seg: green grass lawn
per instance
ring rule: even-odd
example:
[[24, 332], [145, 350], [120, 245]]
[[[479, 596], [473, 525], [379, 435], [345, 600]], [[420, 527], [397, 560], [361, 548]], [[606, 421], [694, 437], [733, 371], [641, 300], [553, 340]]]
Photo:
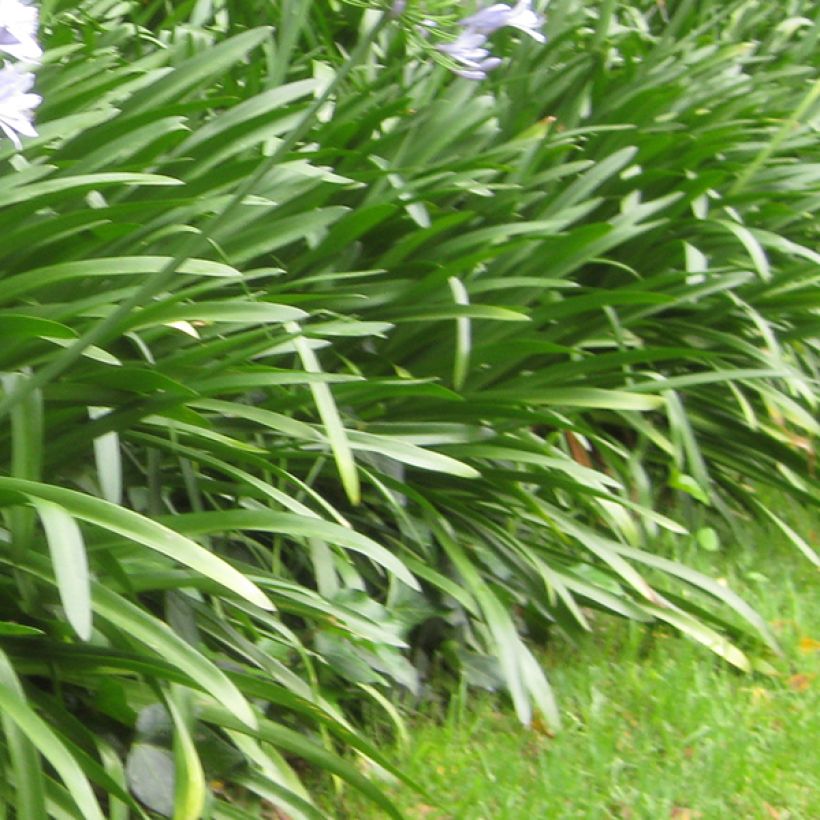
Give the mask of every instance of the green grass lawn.
[[[392, 753], [395, 763], [430, 791], [427, 799], [401, 787], [392, 794], [409, 817], [489, 819], [503, 818], [820, 818], [820, 720], [818, 690], [820, 611], [815, 568], [771, 531], [751, 531], [743, 548], [707, 553], [692, 545], [682, 557], [696, 567], [713, 572], [754, 604], [772, 625], [785, 652], [781, 659], [769, 658], [777, 674], [743, 675], [704, 649], [666, 630], [651, 632], [633, 624], [609, 622], [574, 648], [560, 641], [543, 656], [563, 713], [564, 729], [556, 736], [522, 728], [502, 699], [489, 695], [454, 700], [437, 714], [428, 709], [412, 718], [409, 745]], [[326, 807], [339, 817], [376, 817], [380, 814], [347, 792], [329, 799]], [[805, 512], [791, 511], [796, 525], [816, 543], [816, 527]]]

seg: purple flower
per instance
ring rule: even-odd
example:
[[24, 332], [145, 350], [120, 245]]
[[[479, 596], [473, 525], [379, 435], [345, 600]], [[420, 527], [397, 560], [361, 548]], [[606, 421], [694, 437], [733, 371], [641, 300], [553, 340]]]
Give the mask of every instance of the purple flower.
[[0, 129], [14, 144], [19, 150], [22, 146], [18, 135], [36, 137], [37, 133], [32, 124], [33, 109], [40, 103], [41, 99], [39, 95], [29, 92], [34, 82], [34, 76], [30, 73], [21, 73], [11, 66], [5, 66], [0, 69]]
[[38, 60], [42, 55], [42, 51], [36, 39], [38, 20], [38, 13], [37, 9], [18, 0], [0, 0], [0, 50], [18, 59], [31, 61]]
[[487, 39], [485, 35], [466, 28], [455, 41], [438, 46], [439, 50], [464, 67], [456, 70], [457, 74], [467, 79], [481, 80], [486, 78], [486, 73], [500, 65], [501, 60], [491, 55], [489, 49], [484, 47]]
[[533, 10], [531, 6], [531, 0], [519, 0], [514, 7], [504, 3], [495, 4], [483, 9], [472, 16], [463, 19], [458, 23], [465, 29], [481, 34], [488, 35], [503, 27], [514, 27], [527, 34], [540, 43], [546, 42], [546, 37], [538, 29], [544, 24], [544, 18]]
[[443, 53], [462, 66], [454, 72], [467, 79], [484, 80], [489, 72], [503, 62], [498, 58], [491, 55], [489, 49], [485, 47], [488, 37], [500, 28], [509, 27], [515, 28], [527, 34], [540, 43], [546, 42], [546, 38], [539, 28], [544, 22], [544, 18], [532, 9], [530, 0], [520, 0], [514, 6], [504, 3], [493, 4], [470, 16], [459, 21], [461, 32], [455, 41], [436, 47]]

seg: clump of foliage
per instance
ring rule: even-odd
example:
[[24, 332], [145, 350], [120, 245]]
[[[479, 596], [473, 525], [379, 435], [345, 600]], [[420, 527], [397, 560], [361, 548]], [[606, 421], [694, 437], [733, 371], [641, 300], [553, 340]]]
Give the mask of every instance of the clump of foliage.
[[[573, 645], [556, 643], [540, 654], [561, 706], [565, 729], [554, 735], [541, 726], [524, 732], [499, 695], [474, 693], [466, 700], [459, 691], [445, 704], [425, 704], [415, 710], [404, 743], [386, 742], [392, 758], [406, 773], [423, 780], [431, 795], [427, 798], [398, 783], [389, 790], [407, 816], [442, 820], [453, 817], [640, 817], [811, 817], [816, 814], [820, 789], [820, 751], [813, 739], [820, 733], [820, 692], [813, 683], [820, 672], [820, 652], [813, 636], [820, 614], [815, 568], [801, 557], [775, 526], [745, 521], [731, 551], [705, 549], [696, 537], [669, 539], [667, 554], [708, 573], [723, 577], [735, 590], [755, 601], [784, 649], [768, 675], [740, 676], [718, 658], [705, 656], [694, 643], [674, 639], [670, 629], [607, 619]], [[327, 813], [364, 819], [380, 817], [378, 810], [351, 790], [340, 797], [326, 789]], [[817, 510], [801, 510], [786, 497], [762, 492], [794, 528], [817, 531]], [[731, 536], [719, 523], [716, 531]]]
[[589, 609], [671, 624], [745, 670], [762, 644], [777, 647], [762, 618], [728, 588], [652, 549], [661, 530], [684, 534], [687, 524], [665, 514], [679, 495], [731, 518], [736, 509], [771, 519], [812, 559], [810, 547], [750, 490], [748, 480], [774, 485], [807, 504], [817, 495], [810, 438], [816, 433], [818, 80], [809, 59], [817, 44], [810, 3], [684, 3], [667, 20], [661, 4], [554, 0], [543, 45], [502, 32], [510, 58], [480, 84], [455, 78], [391, 12], [300, 2], [57, 2], [42, 4], [46, 51], [38, 75], [38, 132], [21, 153], [0, 142], [2, 394], [0, 584], [1, 801], [22, 816], [247, 816], [232, 799], [269, 801], [296, 817], [321, 817], [296, 773], [301, 759], [345, 779], [395, 817], [393, 805], [342, 749], [390, 769], [355, 721], [364, 698], [399, 720], [390, 692], [422, 693], [431, 658], [471, 682], [508, 690], [520, 719], [559, 723], [558, 709], [526, 638], [587, 630]]

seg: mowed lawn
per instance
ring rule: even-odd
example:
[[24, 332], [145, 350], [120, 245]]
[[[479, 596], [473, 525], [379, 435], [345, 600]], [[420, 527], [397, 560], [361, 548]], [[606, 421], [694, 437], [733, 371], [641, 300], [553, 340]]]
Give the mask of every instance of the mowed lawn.
[[[774, 668], [767, 674], [738, 672], [701, 647], [665, 629], [651, 632], [635, 625], [612, 621], [573, 647], [560, 640], [543, 655], [563, 713], [564, 729], [552, 737], [542, 728], [523, 730], [503, 701], [494, 695], [453, 698], [446, 707], [422, 709], [411, 721], [409, 745], [395, 748], [392, 759], [430, 792], [425, 798], [402, 786], [391, 793], [410, 818], [484, 820], [528, 818], [796, 818], [820, 818], [820, 699], [818, 695], [820, 612], [816, 568], [773, 530], [749, 529], [742, 545], [710, 553], [692, 544], [681, 557], [700, 569], [712, 572], [753, 603], [770, 623], [783, 647], [783, 658], [759, 653]], [[326, 806], [344, 817], [379, 817], [378, 811], [347, 792], [327, 798]], [[817, 546], [817, 515], [792, 509], [792, 523]]]

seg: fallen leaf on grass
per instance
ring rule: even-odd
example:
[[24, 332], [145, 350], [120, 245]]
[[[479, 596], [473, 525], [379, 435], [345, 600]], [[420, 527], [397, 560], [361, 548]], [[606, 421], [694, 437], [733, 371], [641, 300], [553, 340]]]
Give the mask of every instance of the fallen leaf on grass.
[[768, 701], [772, 699], [772, 693], [768, 690], [762, 687], [753, 687], [748, 691], [750, 691], [753, 703], [757, 704], [761, 702]]
[[622, 752], [630, 748], [632, 744], [632, 734], [627, 730], [620, 735], [616, 741], [615, 746], [616, 751]]
[[786, 815], [784, 815], [783, 811], [774, 807], [767, 802], [763, 802], [763, 807], [769, 817], [773, 818], [775, 820], [785, 820]]
[[797, 692], [804, 692], [809, 689], [815, 676], [816, 675], [800, 674], [796, 674], [787, 679], [787, 683], [791, 689]]
[[550, 738], [556, 737], [554, 733], [544, 720], [540, 713], [536, 712], [533, 716], [530, 724], [530, 728], [537, 733]]
[[[411, 814], [410, 816], [418, 818], [427, 818], [432, 816], [437, 811], [435, 807], [423, 803], [415, 806], [410, 809]], [[441, 817], [445, 816], [439, 815]]]
[[820, 651], [820, 641], [810, 637], [806, 636], [800, 638], [799, 645], [800, 652], [808, 653]]
[[695, 820], [698, 818], [702, 817], [702, 813], [696, 810], [684, 807], [676, 807], [678, 806], [672, 808], [670, 814], [670, 818], [675, 818], [675, 820]]
[[638, 718], [634, 713], [627, 711], [620, 711], [621, 716], [628, 724], [634, 728], [636, 728], [639, 726], [640, 722]]

